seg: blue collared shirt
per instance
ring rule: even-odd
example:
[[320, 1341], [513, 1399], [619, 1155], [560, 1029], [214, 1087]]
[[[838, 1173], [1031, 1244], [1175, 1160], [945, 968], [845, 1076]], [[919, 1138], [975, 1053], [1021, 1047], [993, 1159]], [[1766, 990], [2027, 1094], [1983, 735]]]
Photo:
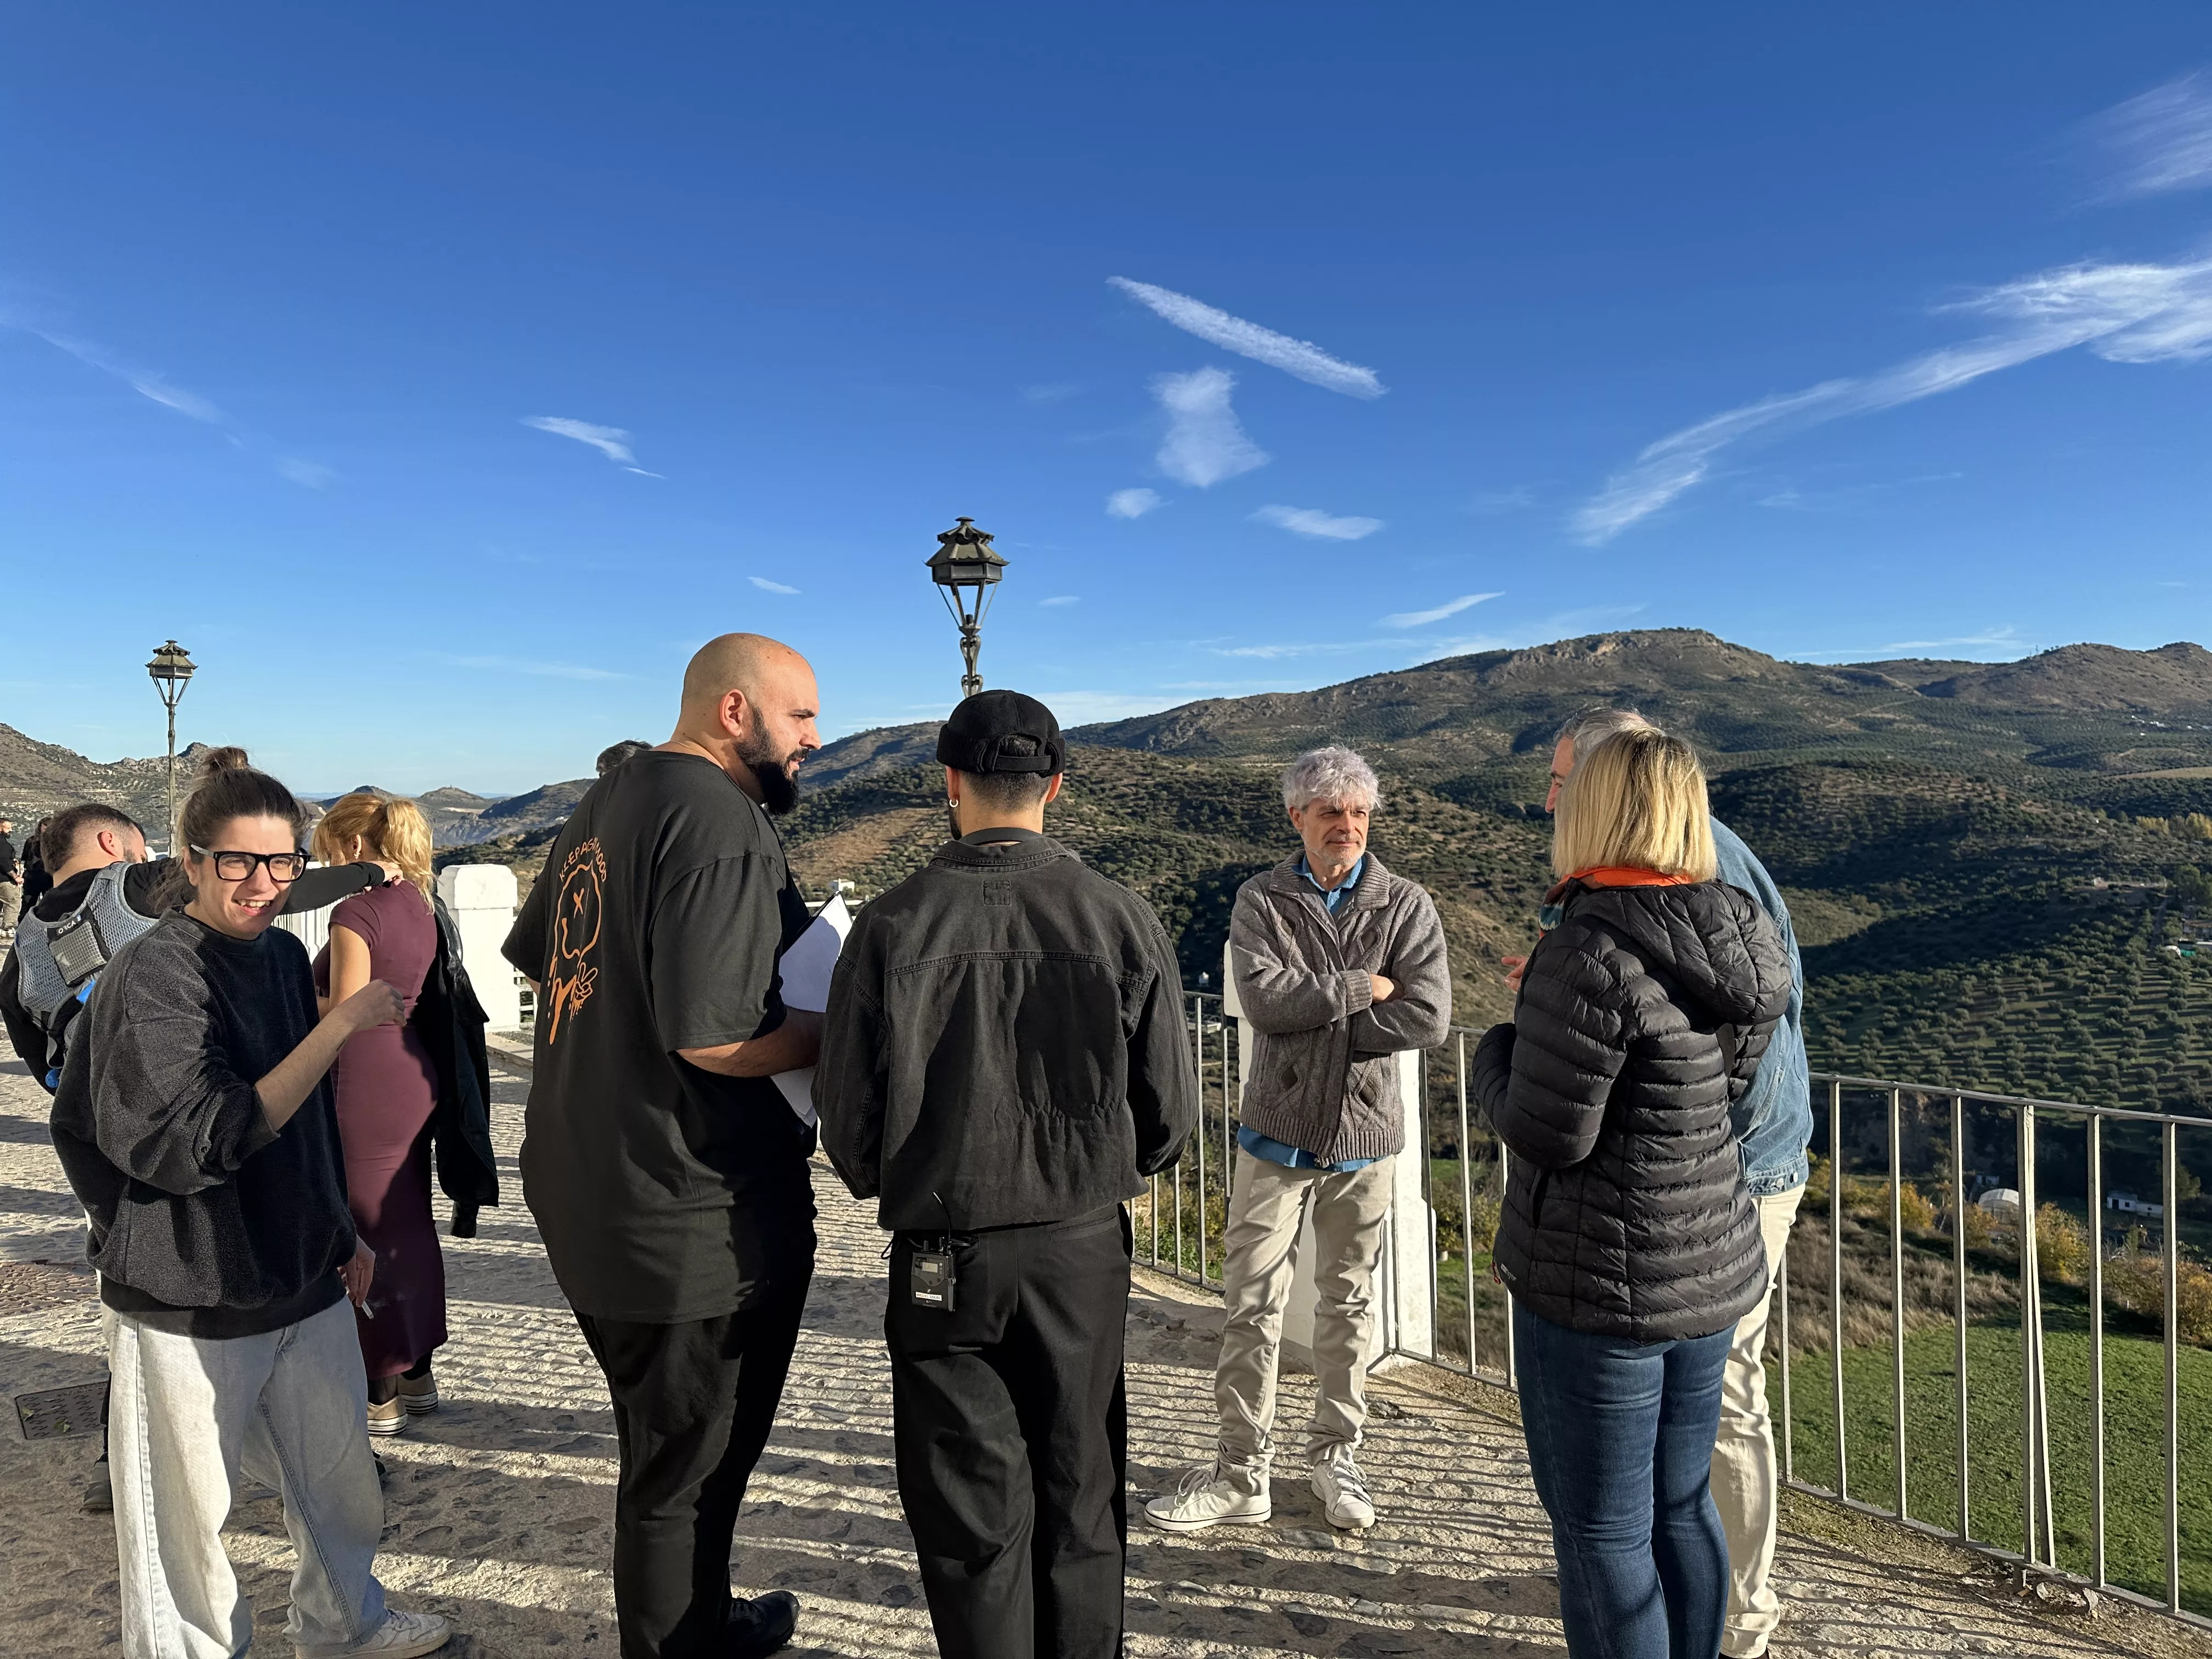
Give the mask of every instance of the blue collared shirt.
[[1808, 1060], [1802, 1029], [1803, 971], [1797, 942], [1784, 897], [1767, 871], [1741, 840], [1717, 819], [1712, 823], [1720, 881], [1749, 892], [1771, 918], [1787, 950], [1793, 982], [1790, 999], [1751, 1085], [1731, 1115], [1740, 1139], [1747, 1185], [1755, 1198], [1802, 1187], [1809, 1177], [1806, 1148], [1814, 1130]]
[[1346, 897], [1357, 887], [1364, 872], [1364, 854], [1356, 860], [1340, 883], [1333, 888], [1324, 888], [1312, 872], [1306, 857], [1301, 854], [1297, 870], [1322, 894], [1326, 908], [1334, 915]]

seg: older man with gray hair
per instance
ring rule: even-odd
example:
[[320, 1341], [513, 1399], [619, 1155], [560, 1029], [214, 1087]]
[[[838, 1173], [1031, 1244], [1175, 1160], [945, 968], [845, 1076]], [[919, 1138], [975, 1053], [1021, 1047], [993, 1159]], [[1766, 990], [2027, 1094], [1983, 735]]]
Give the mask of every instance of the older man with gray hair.
[[1374, 1346], [1376, 1273], [1392, 1188], [1389, 1163], [1407, 1141], [1395, 1054], [1441, 1043], [1450, 1024], [1450, 985], [1445, 940], [1432, 899], [1419, 885], [1390, 873], [1368, 848], [1369, 823], [1382, 799], [1374, 770], [1351, 750], [1329, 746], [1301, 756], [1282, 775], [1283, 799], [1303, 850], [1241, 888], [1234, 906], [1229, 944], [1235, 988], [1251, 1041], [1225, 1243], [1225, 1319], [1215, 1386], [1221, 1424], [1216, 1456], [1146, 1507], [1152, 1523], [1176, 1532], [1268, 1520], [1279, 1340], [1302, 1218], [1310, 1211], [1315, 1238], [1316, 1402], [1305, 1446], [1311, 1484], [1332, 1527], [1370, 1527], [1376, 1513], [1355, 1458], [1366, 1417], [1364, 1379]]

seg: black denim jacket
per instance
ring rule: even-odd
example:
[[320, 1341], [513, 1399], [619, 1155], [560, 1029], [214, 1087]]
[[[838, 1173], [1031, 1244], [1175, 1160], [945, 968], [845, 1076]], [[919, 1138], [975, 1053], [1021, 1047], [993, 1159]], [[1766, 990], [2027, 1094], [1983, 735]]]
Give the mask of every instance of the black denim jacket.
[[854, 1196], [879, 1198], [879, 1224], [892, 1231], [963, 1231], [1068, 1219], [1136, 1196], [1149, 1175], [1174, 1163], [1197, 1121], [1198, 1093], [1176, 957], [1157, 915], [1131, 891], [1089, 869], [1058, 842], [1029, 831], [998, 828], [946, 843], [923, 869], [865, 907], [845, 945], [833, 977], [813, 1094], [828, 1156]]

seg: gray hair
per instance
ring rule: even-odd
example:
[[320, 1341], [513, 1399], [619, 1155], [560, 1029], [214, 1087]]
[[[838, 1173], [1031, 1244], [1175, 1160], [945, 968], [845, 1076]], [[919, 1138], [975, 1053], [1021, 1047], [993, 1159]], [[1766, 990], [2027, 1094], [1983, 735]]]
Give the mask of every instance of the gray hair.
[[1620, 732], [1642, 729], [1656, 729], [1654, 723], [1634, 709], [1601, 707], [1584, 710], [1570, 718], [1559, 729], [1553, 741], [1571, 743], [1573, 757], [1578, 761], [1593, 747]]
[[1328, 746], [1306, 752], [1285, 768], [1280, 778], [1285, 808], [1299, 810], [1316, 800], [1364, 800], [1370, 811], [1380, 808], [1382, 798], [1376, 774], [1358, 753], [1340, 746]]

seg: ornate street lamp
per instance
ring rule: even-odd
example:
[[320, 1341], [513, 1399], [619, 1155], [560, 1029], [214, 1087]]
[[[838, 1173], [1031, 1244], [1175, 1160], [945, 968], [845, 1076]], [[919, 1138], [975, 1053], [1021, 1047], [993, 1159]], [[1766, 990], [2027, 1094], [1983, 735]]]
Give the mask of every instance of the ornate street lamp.
[[184, 649], [173, 638], [156, 650], [146, 667], [167, 711], [167, 796], [168, 853], [175, 854], [176, 799], [175, 775], [177, 705], [197, 669]]
[[975, 527], [972, 520], [962, 516], [952, 530], [939, 534], [939, 550], [927, 560], [933, 580], [944, 590], [943, 597], [961, 632], [961, 649], [966, 670], [962, 681], [963, 697], [976, 695], [983, 686], [975, 667], [980, 647], [980, 629], [995, 585], [999, 583], [1008, 562], [991, 547], [991, 534]]

